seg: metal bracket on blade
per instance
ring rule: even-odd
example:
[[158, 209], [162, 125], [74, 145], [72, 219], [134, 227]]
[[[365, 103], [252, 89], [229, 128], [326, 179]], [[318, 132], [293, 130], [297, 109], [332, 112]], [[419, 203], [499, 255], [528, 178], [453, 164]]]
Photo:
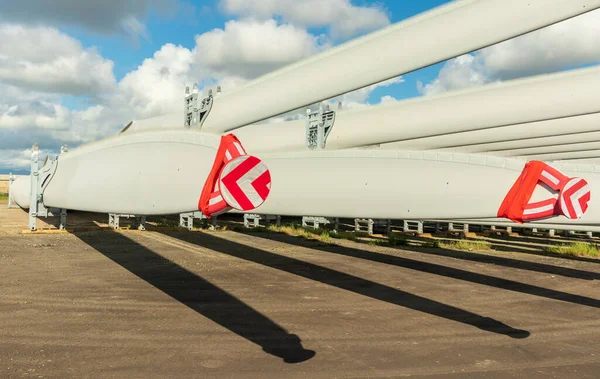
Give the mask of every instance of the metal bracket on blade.
[[[187, 128], [196, 128], [201, 129], [203, 123], [208, 116], [212, 107], [214, 99], [212, 89], [209, 91], [208, 96], [200, 100], [198, 92], [198, 88], [195, 83], [191, 95], [188, 87], [186, 87], [186, 92], [184, 110], [184, 126]], [[217, 96], [221, 91], [221, 87], [217, 86]]]
[[[56, 171], [58, 163], [58, 157], [51, 158], [47, 156], [41, 168], [39, 166], [39, 147], [37, 143], [32, 146], [31, 167], [31, 183], [30, 196], [29, 219], [29, 230], [37, 230], [37, 224], [36, 222], [38, 217], [45, 217], [60, 216], [60, 220], [59, 229], [64, 229], [66, 224], [66, 209], [54, 209], [46, 208], [43, 202], [43, 195], [44, 191], [54, 175]], [[66, 145], [61, 148], [61, 153], [68, 152]]]
[[8, 208], [10, 209], [15, 208], [19, 208], [15, 203], [13, 199], [13, 195], [12, 186], [15, 180], [16, 180], [16, 176], [11, 173], [9, 175], [8, 200]]
[[335, 111], [331, 111], [328, 105], [323, 111], [322, 103], [316, 111], [307, 110], [306, 133], [306, 145], [310, 150], [319, 149], [324, 149], [326, 145], [326, 140], [332, 129], [335, 119]]

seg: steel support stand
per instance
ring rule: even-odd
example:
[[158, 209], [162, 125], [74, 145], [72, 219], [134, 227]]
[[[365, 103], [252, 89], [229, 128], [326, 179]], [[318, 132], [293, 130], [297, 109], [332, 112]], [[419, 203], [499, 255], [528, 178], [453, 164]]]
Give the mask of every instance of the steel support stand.
[[118, 214], [109, 214], [109, 223], [108, 221], [109, 227], [110, 227], [115, 230], [119, 229], [120, 227], [120, 215]]
[[12, 190], [12, 185], [15, 180], [16, 180], [16, 176], [14, 176], [11, 172], [9, 176], [8, 201], [8, 207], [9, 209], [14, 208], [18, 208], [18, 207], [14, 202], [12, 198], [13, 197]]
[[355, 232], [361, 232], [362, 230], [362, 224], [366, 224], [367, 231], [368, 235], [373, 235], [374, 221], [373, 219], [358, 219], [358, 218], [354, 220], [355, 222]]
[[139, 230], [144, 231], [146, 230], [145, 223], [146, 225], [146, 216], [136, 216], [135, 219], [134, 227]]
[[204, 218], [204, 216], [201, 212], [197, 211], [195, 212], [183, 213], [179, 215], [180, 217], [179, 226], [186, 229], [190, 231], [192, 231], [194, 227], [194, 220], [196, 219], [200, 219], [200, 220]]
[[29, 217], [29, 221], [28, 225], [29, 229], [33, 231], [37, 229], [37, 219], [38, 203], [39, 201], [37, 189], [38, 189], [39, 167], [39, 147], [37, 143], [32, 146], [31, 163], [31, 177], [30, 198]]
[[265, 226], [269, 226], [273, 221], [278, 228], [281, 224], [281, 216], [277, 215], [271, 215], [249, 214], [244, 214], [244, 227], [248, 228], [252, 227], [256, 228], [260, 226], [260, 221], [263, 220], [265, 221]]
[[321, 224], [325, 225], [333, 223], [336, 233], [339, 228], [339, 219], [337, 218], [331, 219], [324, 217], [307, 216], [303, 216], [302, 221], [302, 227], [310, 227], [314, 229], [319, 229]]

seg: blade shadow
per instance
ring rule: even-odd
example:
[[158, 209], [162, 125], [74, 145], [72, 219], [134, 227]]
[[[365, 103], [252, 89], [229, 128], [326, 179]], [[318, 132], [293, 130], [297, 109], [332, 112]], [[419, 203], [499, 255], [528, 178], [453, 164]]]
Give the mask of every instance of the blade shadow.
[[236, 334], [261, 347], [265, 353], [281, 358], [287, 363], [298, 363], [311, 359], [316, 353], [311, 350], [304, 349], [298, 336], [290, 333], [273, 321], [232, 295], [198, 275], [193, 273], [119, 233], [106, 232], [101, 236], [84, 233], [74, 234], [81, 240], [117, 264], [161, 291], [200, 314]]
[[426, 248], [420, 248], [417, 252], [429, 255], [444, 257], [455, 258], [474, 262], [490, 264], [511, 268], [523, 269], [524, 270], [585, 280], [600, 280], [600, 273], [582, 270], [573, 268], [556, 266], [548, 264], [526, 261], [517, 259], [486, 254], [481, 254], [463, 251], [455, 251], [443, 249], [438, 249], [434, 250]]
[[293, 258], [266, 251], [201, 232], [176, 232], [158, 231], [163, 234], [186, 242], [228, 255], [312, 280], [374, 299], [382, 301], [475, 327], [485, 331], [508, 336], [512, 338], [526, 338], [531, 334], [527, 331], [513, 328], [497, 320], [462, 309], [403, 291], [352, 275]]
[[600, 300], [550, 289], [492, 276], [436, 264], [390, 255], [378, 253], [337, 245], [325, 245], [277, 233], [252, 234], [259, 238], [263, 238], [299, 246], [307, 247], [329, 253], [362, 259], [432, 274], [492, 287], [571, 303], [600, 309]]

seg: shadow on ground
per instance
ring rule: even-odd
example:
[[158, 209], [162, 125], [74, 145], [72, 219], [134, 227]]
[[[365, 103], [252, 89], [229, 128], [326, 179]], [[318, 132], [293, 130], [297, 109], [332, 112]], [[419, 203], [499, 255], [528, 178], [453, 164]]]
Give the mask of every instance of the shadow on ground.
[[[386, 254], [373, 252], [332, 244], [325, 244], [276, 233], [259, 233], [254, 236], [318, 250], [329, 253], [341, 255], [382, 263], [413, 270], [446, 277], [501, 289], [587, 306], [600, 308], [600, 300], [541, 287], [519, 282], [464, 270], [427, 262]], [[584, 271], [541, 264], [497, 257], [491, 257], [498, 263], [511, 267], [526, 269], [574, 277], [582, 277], [586, 279], [599, 279], [600, 275]], [[466, 253], [466, 259], [477, 260], [474, 253]], [[419, 249], [419, 252], [433, 253], [434, 249]]]
[[163, 231], [164, 235], [218, 252], [259, 264], [332, 286], [375, 299], [476, 327], [485, 331], [504, 335], [514, 338], [526, 338], [531, 334], [527, 331], [513, 328], [497, 320], [462, 309], [419, 296], [355, 276], [290, 257], [255, 248], [207, 233], [201, 232], [173, 232]]
[[173, 298], [209, 319], [253, 343], [257, 344], [267, 353], [281, 358], [288, 363], [299, 363], [310, 359], [315, 355], [314, 351], [304, 349], [299, 337], [289, 333], [276, 323], [243, 302], [217, 286], [130, 239], [121, 233], [75, 233], [78, 238], [117, 264]]

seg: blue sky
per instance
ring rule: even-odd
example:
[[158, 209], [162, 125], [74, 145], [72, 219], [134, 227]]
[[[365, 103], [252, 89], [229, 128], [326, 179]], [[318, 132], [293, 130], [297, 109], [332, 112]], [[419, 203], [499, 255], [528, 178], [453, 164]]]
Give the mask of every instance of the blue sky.
[[[148, 39], [140, 37], [137, 43], [127, 36], [119, 35], [108, 36], [88, 32], [81, 28], [61, 28], [66, 32], [81, 41], [86, 47], [95, 46], [103, 57], [112, 60], [115, 64], [114, 71], [116, 79], [120, 81], [127, 73], [136, 69], [146, 58], [150, 57], [166, 43], [171, 43], [191, 49], [195, 46], [195, 36], [217, 28], [222, 28], [226, 22], [237, 18], [223, 12], [218, 5], [218, 1], [200, 1], [192, 0], [185, 4], [185, 11], [181, 11], [174, 16], [165, 17], [152, 11], [145, 22], [148, 32]], [[370, 6], [377, 5], [381, 6], [388, 16], [392, 24], [449, 2], [450, 0], [395, 1], [391, 0], [375, 1], [362, 1], [352, 1], [355, 6]], [[406, 82], [384, 88], [378, 88], [373, 91], [371, 98], [375, 100], [384, 95], [389, 95], [399, 99], [404, 98], [418, 96], [417, 81], [428, 82], [434, 79], [443, 64], [438, 64], [403, 76]], [[308, 31], [315, 35], [327, 33], [327, 28], [308, 28]], [[82, 107], [83, 103], [74, 99], [65, 98], [66, 103], [75, 107]], [[345, 42], [345, 40], [338, 40], [336, 44]]]

